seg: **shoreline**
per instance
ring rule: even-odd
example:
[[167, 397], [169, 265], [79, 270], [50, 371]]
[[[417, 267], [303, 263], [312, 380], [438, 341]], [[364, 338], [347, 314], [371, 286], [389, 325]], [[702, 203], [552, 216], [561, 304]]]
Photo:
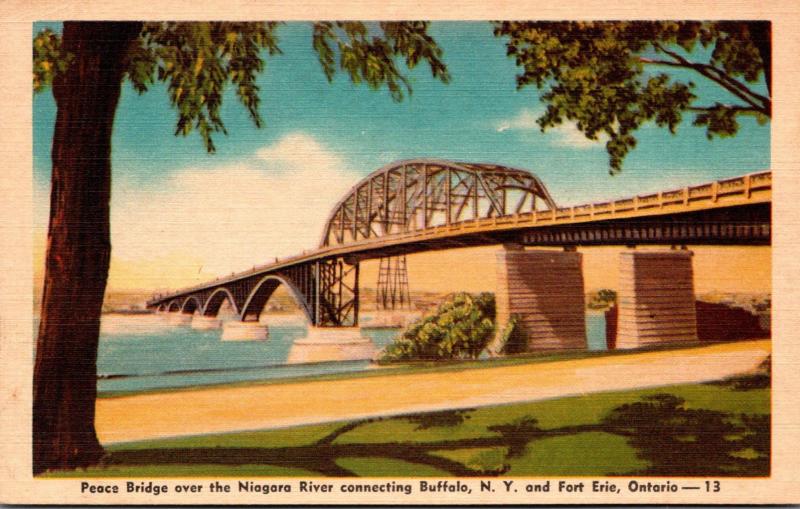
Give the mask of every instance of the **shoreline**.
[[[364, 369], [329, 373], [312, 374], [283, 377], [269, 377], [238, 381], [201, 383], [196, 385], [180, 385], [128, 390], [106, 390], [98, 393], [98, 398], [111, 398], [173, 392], [191, 392], [196, 390], [258, 386], [362, 378], [374, 376], [391, 376], [415, 373], [458, 371], [501, 368], [506, 366], [535, 364], [592, 358], [622, 356], [641, 353], [680, 350], [710, 346], [722, 343], [705, 343], [698, 342], [690, 344], [674, 344], [646, 347], [634, 350], [575, 350], [532, 352], [482, 359], [445, 360], [439, 361], [410, 361], [384, 364], [372, 361], [325, 361], [301, 364], [277, 364], [233, 369], [227, 368], [213, 371], [223, 373], [234, 371], [255, 371], [274, 368], [336, 364], [344, 362], [370, 362]], [[181, 376], [206, 373], [203, 369], [193, 371], [169, 372], [147, 375], [123, 375], [118, 378], [131, 378], [157, 376]], [[108, 377], [98, 377], [98, 381], [105, 379], [116, 379], [115, 375]]]
[[573, 395], [717, 380], [754, 369], [771, 351], [771, 340], [754, 340], [681, 349], [631, 353], [620, 355], [492, 367], [491, 377], [475, 371], [483, 368], [398, 374], [380, 373], [368, 377], [299, 381], [284, 383], [207, 388], [123, 396], [98, 399], [96, 425], [99, 439], [106, 444], [179, 436], [278, 428], [362, 418], [540, 400]]

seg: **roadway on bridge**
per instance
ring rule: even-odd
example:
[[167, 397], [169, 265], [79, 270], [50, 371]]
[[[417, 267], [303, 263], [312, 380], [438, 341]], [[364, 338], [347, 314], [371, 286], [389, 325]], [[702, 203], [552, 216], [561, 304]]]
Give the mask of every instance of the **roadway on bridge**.
[[410, 374], [399, 374], [348, 379], [199, 389], [99, 399], [97, 403], [96, 426], [100, 441], [106, 444], [164, 437], [274, 428], [359, 418], [540, 400], [573, 395], [717, 380], [754, 369], [771, 351], [770, 340], [758, 340], [666, 351], [648, 352], [541, 363]]

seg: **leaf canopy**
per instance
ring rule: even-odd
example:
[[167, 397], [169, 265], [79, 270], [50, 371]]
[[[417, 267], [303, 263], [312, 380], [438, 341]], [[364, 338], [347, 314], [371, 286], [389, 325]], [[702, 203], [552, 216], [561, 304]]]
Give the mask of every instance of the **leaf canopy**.
[[[185, 136], [196, 130], [201, 136], [208, 151], [215, 152], [213, 133], [226, 133], [220, 110], [226, 88], [233, 85], [239, 101], [247, 110], [255, 125], [260, 128], [264, 122], [259, 113], [260, 97], [256, 77], [265, 68], [264, 53], [270, 56], [280, 54], [277, 33], [279, 22], [151, 22], [144, 23], [140, 34], [126, 54], [125, 77], [139, 93], [144, 93], [157, 81], [166, 83], [171, 103], [178, 112], [175, 134]], [[445, 83], [449, 82], [449, 74], [442, 60], [442, 50], [427, 32], [428, 23], [423, 21], [368, 23], [359, 22], [313, 22], [312, 43], [327, 79], [331, 81], [338, 70], [344, 71], [355, 85], [364, 82], [373, 89], [387, 87], [393, 100], [400, 101], [413, 89], [400, 64], [409, 70], [426, 61], [434, 77]], [[36, 93], [51, 85], [58, 73], [69, 72], [70, 55], [62, 54], [60, 36], [46, 28], [36, 35], [33, 46], [33, 87]]]
[[486, 348], [494, 334], [496, 309], [494, 295], [490, 293], [483, 293], [476, 295], [461, 292], [449, 296], [433, 313], [424, 317], [412, 324], [387, 347], [381, 356], [381, 360], [387, 362], [417, 360], [476, 359]]
[[[567, 121], [574, 122], [589, 140], [598, 140], [601, 135], [608, 136], [606, 146], [611, 173], [620, 172], [625, 155], [636, 146], [635, 131], [649, 120], [674, 133], [686, 113], [694, 114], [694, 125], [705, 127], [708, 138], [736, 135], [739, 129], [738, 116], [753, 115], [763, 124], [771, 115], [771, 100], [755, 86], [763, 76], [770, 87], [770, 64], [769, 22], [631, 21], [601, 21], [565, 22], [494, 22], [494, 36], [506, 38], [507, 52], [522, 70], [516, 77], [518, 89], [533, 85], [543, 91], [540, 96], [547, 109], [537, 121], [543, 131]], [[670, 72], [679, 68], [685, 69], [712, 82], [736, 99], [730, 103], [698, 104], [695, 82], [680, 79]], [[698, 55], [709, 55], [704, 62]]]

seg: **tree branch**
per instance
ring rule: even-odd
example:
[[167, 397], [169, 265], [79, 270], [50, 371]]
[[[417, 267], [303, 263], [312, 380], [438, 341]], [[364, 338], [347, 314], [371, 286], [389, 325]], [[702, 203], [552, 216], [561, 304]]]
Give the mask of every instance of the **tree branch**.
[[673, 58], [674, 61], [655, 59], [640, 57], [639, 61], [646, 64], [659, 65], [664, 65], [691, 69], [720, 85], [731, 93], [744, 101], [760, 112], [770, 116], [770, 108], [771, 104], [769, 99], [754, 92], [739, 82], [729, 77], [721, 70], [708, 64], [703, 64], [692, 62], [683, 57], [677, 53], [667, 49], [657, 42], [652, 43], [656, 49]]
[[685, 68], [691, 67], [681, 63], [673, 61], [656, 59], [645, 57], [638, 57], [638, 61], [643, 64], [660, 65]]
[[697, 112], [710, 112], [719, 109], [720, 107], [737, 112], [744, 113], [751, 113], [755, 114], [762, 113], [762, 110], [751, 107], [744, 106], [738, 105], [733, 105], [722, 104], [715, 106], [699, 107], [693, 106], [686, 108], [690, 111]]
[[[659, 65], [683, 68], [694, 70], [704, 76], [718, 84], [760, 111], [766, 113], [764, 106], [755, 102], [754, 98], [769, 102], [766, 98], [759, 96], [736, 81], [732, 80], [734, 84], [744, 88], [741, 93], [737, 92], [727, 81], [723, 81], [725, 77], [718, 74], [712, 74], [707, 71], [720, 71], [709, 65], [690, 62], [676, 54], [675, 57], [680, 59], [680, 61], [674, 61], [655, 59], [644, 57], [639, 57], [639, 62], [649, 65]], [[745, 89], [749, 95], [744, 95]], [[750, 95], [755, 96], [751, 99]]]
[[736, 87], [744, 93], [748, 94], [755, 99], [761, 101], [766, 109], [771, 107], [771, 100], [767, 97], [758, 94], [737, 80], [731, 77], [723, 70], [713, 66], [705, 64], [706, 69], [716, 72], [719, 78]]

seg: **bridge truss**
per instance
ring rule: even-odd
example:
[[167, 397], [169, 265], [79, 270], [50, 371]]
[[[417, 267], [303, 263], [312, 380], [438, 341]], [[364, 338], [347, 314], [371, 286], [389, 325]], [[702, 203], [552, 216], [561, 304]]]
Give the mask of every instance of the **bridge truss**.
[[385, 257], [380, 259], [377, 284], [376, 299], [377, 309], [384, 310], [407, 309], [411, 306], [406, 259], [406, 255]]
[[[334, 208], [324, 229], [320, 249], [179, 291], [152, 297], [146, 307], [167, 311], [215, 316], [226, 299], [242, 321], [257, 321], [264, 306], [279, 285], [286, 285], [312, 325], [334, 327], [358, 325], [359, 299], [359, 261], [433, 250], [507, 243], [534, 246], [630, 245], [645, 244], [739, 245], [769, 245], [771, 241], [771, 172], [762, 172], [703, 184], [606, 202], [558, 208], [539, 178], [528, 172], [499, 165], [464, 163], [422, 159], [394, 163], [378, 170], [357, 184]], [[391, 280], [387, 271], [385, 298], [391, 299]]]
[[527, 212], [556, 209], [556, 205], [543, 183], [530, 172], [493, 164], [461, 163], [429, 159], [419, 159], [394, 163], [377, 170], [352, 188], [333, 210], [329, 217], [319, 247], [342, 245], [366, 239], [454, 224], [464, 221], [500, 217]]

